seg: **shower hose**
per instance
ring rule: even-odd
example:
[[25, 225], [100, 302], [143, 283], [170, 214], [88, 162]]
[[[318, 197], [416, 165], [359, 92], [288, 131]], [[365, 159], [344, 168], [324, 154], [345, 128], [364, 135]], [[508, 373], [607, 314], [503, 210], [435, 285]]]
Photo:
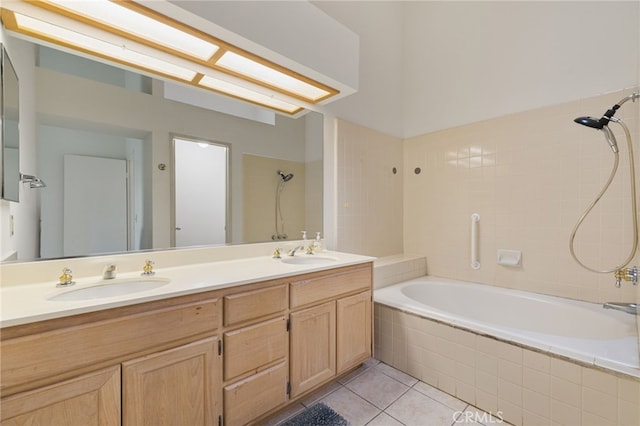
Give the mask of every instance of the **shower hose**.
[[634, 169], [634, 157], [631, 136], [628, 128], [623, 121], [618, 118], [612, 118], [611, 121], [619, 124], [624, 130], [628, 147], [629, 165], [629, 171], [631, 183], [630, 189], [631, 191], [631, 208], [633, 227], [633, 245], [628, 257], [619, 265], [609, 269], [600, 270], [587, 266], [577, 258], [574, 248], [574, 240], [577, 232], [580, 226], [608, 189], [616, 174], [619, 162], [619, 153], [614, 151], [614, 162], [610, 176], [601, 191], [579, 219], [573, 229], [569, 241], [571, 255], [576, 262], [584, 268], [592, 272], [601, 273], [611, 273], [619, 270], [627, 265], [634, 258], [638, 244], [638, 224], [636, 204], [635, 172]]

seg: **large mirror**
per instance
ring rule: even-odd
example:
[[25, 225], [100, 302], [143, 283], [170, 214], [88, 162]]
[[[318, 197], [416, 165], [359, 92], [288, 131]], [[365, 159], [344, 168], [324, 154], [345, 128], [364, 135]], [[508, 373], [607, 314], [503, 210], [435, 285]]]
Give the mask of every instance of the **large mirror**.
[[1, 122], [0, 151], [0, 162], [1, 166], [0, 181], [0, 198], [11, 201], [19, 201], [19, 181], [20, 177], [19, 164], [19, 104], [18, 77], [4, 46], [0, 45], [1, 54], [0, 65], [0, 118]]
[[[42, 259], [137, 250], [164, 249], [175, 246], [177, 230], [175, 196], [174, 139], [180, 137], [207, 145], [228, 146], [227, 200], [225, 228], [226, 244], [262, 242], [274, 239], [300, 239], [300, 231], [305, 230], [311, 235], [322, 231], [322, 115], [313, 112], [296, 119], [266, 113], [256, 119], [237, 116], [235, 111], [220, 112], [220, 98], [203, 92], [188, 92], [193, 90], [44, 46], [31, 46], [33, 51], [34, 106], [36, 129], [37, 175], [48, 185], [40, 190], [40, 222], [38, 250]], [[197, 192], [205, 196], [212, 186], [203, 175]], [[113, 210], [120, 218], [111, 221], [107, 210]]]

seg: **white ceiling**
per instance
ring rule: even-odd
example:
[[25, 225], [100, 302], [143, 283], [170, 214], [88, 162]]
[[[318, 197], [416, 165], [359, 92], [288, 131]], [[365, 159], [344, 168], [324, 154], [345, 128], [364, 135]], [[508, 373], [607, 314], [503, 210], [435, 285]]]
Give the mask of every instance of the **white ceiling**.
[[341, 118], [393, 136], [408, 137], [507, 114], [637, 86], [640, 78], [640, 1], [614, 2], [529, 2], [335, 1], [318, 1], [313, 4], [360, 36], [360, 71], [358, 92], [328, 105], [327, 110]]

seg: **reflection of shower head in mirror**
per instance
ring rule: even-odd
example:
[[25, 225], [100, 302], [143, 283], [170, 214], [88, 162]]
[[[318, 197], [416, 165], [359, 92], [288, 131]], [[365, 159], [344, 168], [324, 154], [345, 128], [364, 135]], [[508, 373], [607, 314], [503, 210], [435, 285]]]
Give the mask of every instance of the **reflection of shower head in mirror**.
[[283, 171], [279, 170], [277, 172], [278, 176], [279, 175], [283, 182], [287, 182], [291, 180], [294, 176], [292, 173], [285, 174]]

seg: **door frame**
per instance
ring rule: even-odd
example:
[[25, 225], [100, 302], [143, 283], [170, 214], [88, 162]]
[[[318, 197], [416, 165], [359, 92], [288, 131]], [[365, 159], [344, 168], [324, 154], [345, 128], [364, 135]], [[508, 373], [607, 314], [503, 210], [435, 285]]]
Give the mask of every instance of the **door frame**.
[[225, 221], [225, 242], [227, 245], [230, 241], [232, 220], [231, 213], [231, 175], [230, 166], [231, 168], [232, 145], [228, 143], [176, 133], [169, 133], [170, 138], [171, 148], [170, 155], [171, 173], [170, 190], [171, 194], [170, 223], [170, 246], [176, 248], [176, 191], [175, 182], [176, 176], [175, 163], [175, 139], [178, 139], [195, 143], [205, 143], [227, 148], [226, 168], [226, 184], [225, 190], [226, 194]]

